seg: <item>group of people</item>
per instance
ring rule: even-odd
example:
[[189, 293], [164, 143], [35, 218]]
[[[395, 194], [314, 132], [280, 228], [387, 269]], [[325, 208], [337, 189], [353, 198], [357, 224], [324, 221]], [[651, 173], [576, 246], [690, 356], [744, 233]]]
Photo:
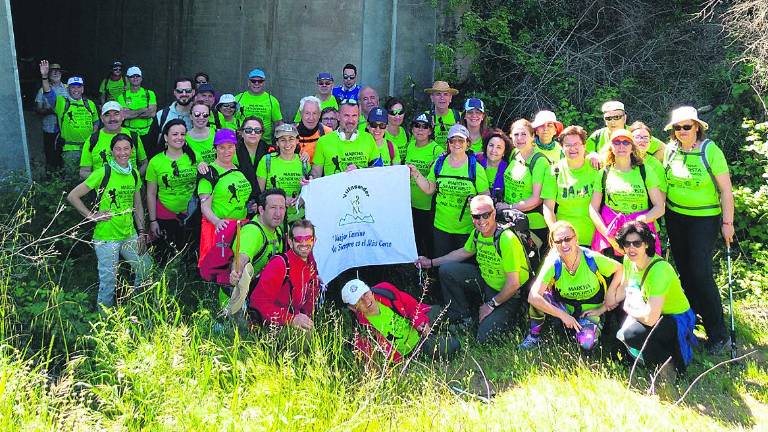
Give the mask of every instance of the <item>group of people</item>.
[[[349, 63], [342, 68], [343, 85], [335, 87], [332, 73], [318, 73], [316, 93], [301, 99], [293, 122], [284, 122], [279, 101], [265, 90], [266, 72], [256, 68], [247, 75], [246, 90], [236, 95], [216, 92], [205, 73], [174, 81], [174, 103], [158, 111], [154, 92], [142, 88], [142, 70], [132, 65], [123, 79], [118, 61], [104, 84], [100, 107], [83, 96], [83, 77], [71, 76], [63, 86], [61, 66], [41, 61], [42, 90], [38, 96], [39, 111], [54, 118], [43, 123], [49, 165], [60, 152], [66, 174], [79, 174], [83, 180], [67, 197], [84, 218], [96, 222], [94, 237], [100, 282], [98, 304], [114, 305], [115, 273], [120, 255], [133, 264], [138, 285], [151, 267], [146, 245], [153, 242], [156, 261], [165, 262], [184, 248], [194, 248], [202, 277], [218, 284], [221, 305], [230, 302], [238, 285], [247, 284], [250, 321], [292, 326], [309, 332], [320, 283], [312, 254], [314, 227], [304, 217], [301, 188], [313, 179], [370, 167], [404, 164], [410, 169], [412, 218], [420, 268], [437, 268], [438, 289], [427, 293], [436, 304], [428, 307], [388, 282], [370, 286], [357, 278], [344, 284], [340, 297], [395, 359], [421, 346], [433, 354], [449, 355], [459, 348], [454, 332], [476, 327], [478, 342], [491, 341], [514, 324], [526, 304], [531, 329], [520, 347], [526, 350], [539, 345], [546, 315], [557, 317], [573, 333], [580, 347], [588, 352], [598, 344], [607, 320], [619, 322], [616, 334], [632, 355], [654, 365], [669, 359], [680, 370], [690, 362], [696, 313], [702, 318], [709, 350], [716, 353], [729, 343], [718, 289], [714, 283], [712, 257], [719, 232], [728, 244], [733, 240], [734, 205], [727, 163], [721, 149], [705, 136], [708, 126], [689, 105], [674, 109], [664, 130], [670, 134], [666, 143], [652, 136], [651, 129], [640, 120], [630, 124], [623, 102], [609, 101], [601, 106], [605, 127], [590, 134], [578, 125], [564, 126], [552, 111], [540, 111], [530, 119], [517, 119], [505, 130], [491, 127], [484, 101], [470, 96], [456, 110], [453, 103], [458, 90], [441, 80], [426, 89], [433, 107], [427, 111], [408, 113], [405, 101], [393, 96], [381, 103], [376, 89], [357, 85], [357, 68]], [[525, 215], [527, 238], [500, 221], [511, 214]], [[659, 230], [663, 220], [675, 266], [663, 260]], [[453, 331], [441, 335], [432, 327], [443, 316]], [[93, 190], [97, 192], [92, 209], [82, 199]], [[370, 338], [355, 345], [370, 354]]]

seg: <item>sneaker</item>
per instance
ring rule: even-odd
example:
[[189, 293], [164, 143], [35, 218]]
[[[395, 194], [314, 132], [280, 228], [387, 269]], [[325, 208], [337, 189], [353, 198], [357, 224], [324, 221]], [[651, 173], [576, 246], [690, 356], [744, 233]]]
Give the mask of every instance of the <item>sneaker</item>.
[[713, 340], [708, 340], [705, 344], [706, 352], [711, 355], [717, 355], [722, 354], [723, 351], [731, 346], [731, 339], [729, 336], [721, 339], [712, 341]]
[[540, 336], [533, 335], [529, 333], [524, 340], [518, 345], [518, 349], [523, 350], [530, 350], [534, 349], [538, 347], [540, 343]]

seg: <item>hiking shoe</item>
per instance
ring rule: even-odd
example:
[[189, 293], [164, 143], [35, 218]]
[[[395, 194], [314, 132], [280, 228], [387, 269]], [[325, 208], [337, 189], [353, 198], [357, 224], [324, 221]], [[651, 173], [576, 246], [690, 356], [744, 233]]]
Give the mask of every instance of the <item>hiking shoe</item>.
[[669, 362], [662, 367], [656, 370], [656, 373], [652, 377], [652, 385], [649, 389], [649, 394], [654, 394], [663, 399], [672, 400], [679, 398], [679, 393], [676, 388], [677, 372], [673, 363]]
[[518, 349], [523, 350], [530, 350], [534, 349], [538, 347], [540, 343], [540, 336], [536, 336], [529, 333], [524, 340], [518, 345]]
[[731, 344], [731, 337], [726, 337], [721, 339], [713, 341], [708, 340], [705, 345], [706, 352], [711, 355], [717, 355], [722, 354], [724, 350], [729, 348]]

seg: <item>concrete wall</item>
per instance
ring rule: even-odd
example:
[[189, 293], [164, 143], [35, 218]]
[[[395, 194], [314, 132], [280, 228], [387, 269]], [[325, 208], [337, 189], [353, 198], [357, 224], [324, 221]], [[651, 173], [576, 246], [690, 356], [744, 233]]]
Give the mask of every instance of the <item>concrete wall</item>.
[[0, 118], [4, 120], [0, 124], [0, 140], [3, 155], [0, 159], [0, 176], [4, 176], [12, 172], [20, 172], [31, 178], [24, 122], [22, 112], [21, 97], [16, 62], [16, 53], [13, 27], [11, 19], [9, 0], [0, 0], [0, 61], [0, 76], [7, 78], [0, 81]]

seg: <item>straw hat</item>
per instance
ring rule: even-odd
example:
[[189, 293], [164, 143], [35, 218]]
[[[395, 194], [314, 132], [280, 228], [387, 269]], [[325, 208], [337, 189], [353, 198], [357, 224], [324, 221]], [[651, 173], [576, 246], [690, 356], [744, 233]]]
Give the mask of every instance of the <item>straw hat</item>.
[[426, 94], [431, 94], [439, 92], [447, 92], [453, 95], [460, 93], [457, 89], [451, 88], [447, 82], [443, 81], [435, 81], [432, 87], [424, 90]]
[[683, 106], [673, 110], [671, 114], [671, 120], [664, 128], [665, 132], [671, 129], [676, 124], [688, 120], [692, 120], [698, 123], [703, 130], [707, 130], [709, 127], [707, 123], [703, 121], [698, 118], [698, 112], [695, 107], [687, 106]]

